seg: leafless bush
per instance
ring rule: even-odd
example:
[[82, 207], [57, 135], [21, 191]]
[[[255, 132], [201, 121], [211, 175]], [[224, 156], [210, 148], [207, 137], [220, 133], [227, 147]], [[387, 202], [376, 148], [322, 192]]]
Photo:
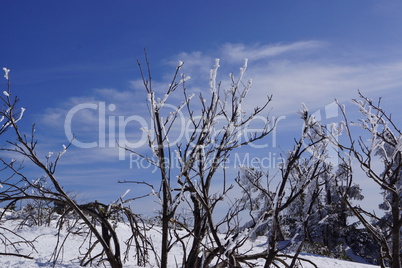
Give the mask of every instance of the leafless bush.
[[[60, 259], [60, 253], [68, 236], [73, 235], [81, 235], [85, 236], [86, 249], [82, 252], [81, 266], [93, 263], [108, 262], [112, 268], [122, 267], [121, 250], [115, 229], [112, 223], [113, 217], [128, 217], [132, 232], [132, 238], [127, 243], [127, 248], [131, 247], [131, 240], [138, 246], [137, 255], [138, 263], [144, 265], [148, 256], [146, 249], [147, 241], [141, 225], [141, 219], [131, 211], [129, 207], [124, 206], [124, 200], [108, 205], [101, 204], [96, 202], [84, 204], [79, 204], [64, 190], [56, 176], [57, 166], [61, 158], [66, 152], [70, 145], [63, 145], [61, 151], [54, 157], [50, 152], [43, 161], [37, 154], [38, 142], [35, 138], [35, 124], [31, 129], [30, 134], [23, 134], [19, 127], [18, 122], [23, 118], [24, 108], [18, 109], [19, 98], [12, 96], [10, 89], [10, 81], [7, 72], [8, 89], [0, 99], [3, 105], [0, 114], [0, 137], [5, 139], [6, 144], [0, 147], [1, 154], [0, 161], [3, 165], [1, 169], [2, 174], [8, 174], [1, 182], [0, 203], [6, 204], [2, 217], [3, 218], [5, 211], [19, 202], [27, 203], [25, 215], [21, 224], [48, 224], [57, 210], [50, 209], [50, 203], [58, 206], [57, 212], [61, 214], [58, 220], [58, 240], [51, 259], [55, 263]], [[15, 160], [23, 158], [42, 172], [43, 176], [37, 179], [31, 179], [24, 173], [23, 166]], [[15, 248], [16, 243], [25, 243], [29, 245], [34, 249], [32, 241], [23, 240], [15, 242], [8, 238], [7, 232], [15, 236], [15, 232], [7, 229], [2, 233], [3, 241], [6, 249]], [[67, 236], [62, 240], [60, 234], [64, 226], [67, 230]], [[6, 154], [14, 157], [11, 161], [4, 158]], [[9, 254], [18, 255], [18, 253], [3, 252]], [[98, 244], [101, 250], [97, 249]]]

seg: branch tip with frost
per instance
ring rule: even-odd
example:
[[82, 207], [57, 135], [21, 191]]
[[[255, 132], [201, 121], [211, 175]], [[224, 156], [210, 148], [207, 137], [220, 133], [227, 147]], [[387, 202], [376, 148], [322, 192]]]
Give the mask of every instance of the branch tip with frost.
[[9, 69], [5, 67], [3, 67], [3, 71], [5, 72], [4, 78], [7, 80], [9, 80], [9, 75], [10, 69]]

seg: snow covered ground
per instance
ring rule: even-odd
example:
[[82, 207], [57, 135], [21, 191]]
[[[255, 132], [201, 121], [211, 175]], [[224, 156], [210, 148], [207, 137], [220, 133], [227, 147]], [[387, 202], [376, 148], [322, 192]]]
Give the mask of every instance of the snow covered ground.
[[[18, 235], [29, 240], [34, 240], [33, 245], [37, 251], [33, 251], [23, 244], [16, 245], [16, 249], [19, 254], [25, 254], [30, 255], [34, 259], [29, 259], [13, 256], [0, 256], [0, 267], [27, 267], [31, 268], [40, 267], [54, 267], [50, 261], [53, 251], [58, 239], [57, 232], [53, 222], [50, 227], [42, 226], [25, 227], [21, 229], [16, 229], [16, 235], [9, 235], [9, 238], [18, 240]], [[60, 262], [55, 266], [68, 268], [80, 266], [78, 256], [82, 254], [82, 249], [80, 249], [82, 242], [82, 238], [75, 236], [68, 236], [67, 238], [63, 232], [60, 242], [66, 237], [64, 249], [58, 253]], [[352, 262], [305, 254], [302, 257], [312, 261], [319, 267], [332, 268], [372, 268], [377, 266]], [[180, 247], [173, 247], [169, 259], [170, 267], [176, 267], [176, 261], [180, 260]], [[119, 237], [123, 238], [120, 245], [124, 246], [123, 240], [128, 238], [130, 233], [129, 227], [123, 224], [119, 224], [117, 229]], [[252, 251], [259, 252], [265, 243], [264, 238], [260, 238], [252, 243], [245, 245], [252, 248]], [[160, 243], [160, 235], [156, 227], [149, 233], [157, 250]], [[12, 229], [16, 228], [16, 222], [11, 220], [1, 222], [0, 228], [6, 227]], [[124, 263], [124, 267], [134, 268], [138, 267], [132, 257]], [[310, 264], [304, 262], [302, 267], [315, 267]], [[150, 265], [147, 267], [158, 267], [155, 265]], [[3, 228], [0, 232], [5, 235]], [[4, 252], [3, 247], [0, 252]], [[135, 252], [131, 250], [131, 255]]]

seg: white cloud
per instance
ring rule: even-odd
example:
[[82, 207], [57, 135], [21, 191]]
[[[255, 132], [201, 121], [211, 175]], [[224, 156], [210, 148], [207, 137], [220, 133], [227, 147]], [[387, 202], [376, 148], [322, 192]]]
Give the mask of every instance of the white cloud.
[[348, 101], [352, 98], [357, 98], [357, 89], [368, 95], [378, 95], [380, 91], [385, 96], [398, 87], [402, 87], [402, 77], [399, 76], [402, 71], [402, 62], [386, 63], [373, 65], [369, 64], [364, 64], [352, 66], [339, 64], [329, 64], [320, 60], [307, 62], [301, 62], [289, 60], [272, 62], [266, 62], [265, 65], [261, 64], [249, 71], [249, 76], [253, 77], [254, 85], [250, 97], [255, 101], [261, 100], [261, 95], [273, 94], [274, 98], [273, 104], [275, 113], [291, 113], [297, 110], [301, 102], [305, 102], [310, 107], [317, 107], [325, 105], [335, 99], [342, 101]]
[[[312, 110], [325, 105], [337, 98], [341, 101], [346, 101], [357, 96], [358, 89], [368, 95], [387, 94], [398, 87], [402, 87], [402, 62], [378, 62], [374, 63], [347, 59], [343, 61], [339, 58], [331, 58], [317, 49], [326, 47], [333, 51], [337, 49], [324, 42], [312, 40], [285, 44], [252, 45], [238, 44], [225, 44], [213, 55], [199, 51], [191, 52], [183, 52], [165, 61], [172, 67], [171, 71], [158, 75], [163, 81], [153, 80], [153, 87], [159, 94], [164, 94], [172, 77], [174, 70], [179, 60], [184, 61], [183, 71], [192, 78], [187, 84], [188, 90], [197, 94], [201, 92], [207, 94], [209, 87], [209, 69], [214, 65], [214, 58], [221, 58], [221, 67], [218, 74], [218, 79], [222, 81], [222, 87], [227, 88], [230, 84], [228, 73], [234, 71], [235, 75], [238, 68], [242, 66], [244, 58], [255, 59], [250, 63], [244, 79], [253, 78], [253, 84], [247, 104], [250, 109], [255, 106], [263, 104], [267, 95], [273, 94], [272, 113], [276, 115], [293, 114], [300, 108], [300, 103], [304, 101]], [[61, 127], [68, 110], [78, 104], [87, 102], [96, 103], [102, 100], [106, 105], [113, 104], [116, 108], [114, 112], [108, 111], [110, 115], [131, 115], [136, 114], [147, 117], [146, 97], [141, 80], [130, 81], [133, 89], [124, 91], [109, 88], [94, 90], [94, 95], [80, 98], [73, 97], [61, 106], [49, 108], [43, 116], [43, 120], [46, 124]], [[96, 130], [99, 120], [108, 120], [100, 118], [96, 111], [89, 110], [80, 112], [80, 116], [74, 119], [77, 124], [82, 125], [82, 129]], [[180, 92], [176, 92], [170, 100], [174, 102], [182, 100], [183, 96]], [[294, 52], [298, 53], [301, 57], [295, 56]], [[192, 102], [197, 102], [199, 98], [195, 98]]]
[[[65, 143], [69, 141], [68, 135], [75, 135], [74, 145], [84, 144], [90, 146], [89, 148], [82, 148], [77, 152], [75, 146], [70, 147], [69, 153], [64, 156], [63, 164], [71, 164], [104, 162], [110, 159], [118, 159], [119, 153], [116, 143], [117, 139], [126, 144], [133, 144], [143, 140], [143, 134], [141, 130], [141, 123], [146, 123], [148, 128], [150, 124], [148, 117], [145, 94], [140, 99], [136, 92], [131, 90], [124, 91], [108, 88], [94, 90], [92, 96], [76, 97], [72, 97], [63, 103], [59, 103], [57, 107], [50, 107], [46, 109], [44, 114], [40, 116], [37, 135], [43, 147], [48, 147], [55, 144]], [[46, 137], [47, 133], [52, 133], [51, 137]], [[92, 148], [92, 144], [97, 144], [97, 148]], [[68, 114], [70, 120], [66, 120]], [[46, 125], [46, 129], [42, 128]]]
[[346, 101], [357, 96], [357, 90], [377, 96], [380, 92], [385, 95], [396, 88], [402, 86], [402, 62], [395, 61], [371, 62], [371, 55], [364, 56], [360, 51], [357, 57], [353, 59], [353, 52], [347, 52], [348, 57], [339, 56], [336, 52], [342, 50], [321, 41], [311, 40], [285, 44], [252, 45], [238, 44], [225, 44], [212, 55], [200, 52], [183, 52], [174, 57], [174, 61], [183, 60], [187, 69], [186, 73], [192, 77], [188, 85], [190, 89], [195, 88], [202, 92], [208, 89], [209, 69], [213, 66], [214, 58], [221, 58], [219, 78], [222, 82], [223, 87], [228, 87], [230, 82], [227, 75], [231, 72], [237, 73], [238, 68], [242, 66], [245, 57], [249, 59], [249, 64], [245, 79], [252, 78], [253, 84], [248, 103], [253, 106], [262, 104], [266, 96], [272, 94], [274, 98], [272, 103], [275, 114], [283, 114], [294, 113], [300, 108], [300, 103], [304, 102], [310, 107], [324, 106], [336, 98], [342, 101]]
[[258, 60], [270, 58], [282, 55], [291, 52], [302, 52], [304, 53], [313, 51], [322, 48], [327, 44], [325, 42], [317, 41], [311, 40], [313, 41], [303, 41], [287, 44], [278, 44], [260, 45], [256, 45], [248, 46], [244, 44], [225, 44], [221, 49], [223, 53], [224, 58], [232, 62], [234, 61], [236, 62], [241, 61], [245, 58], [248, 58], [250, 60]]
[[188, 69], [191, 70], [198, 70], [200, 73], [209, 72], [211, 61], [213, 61], [214, 57], [213, 55], [207, 55], [204, 53], [200, 51], [196, 51], [192, 52], [182, 52], [177, 55], [172, 59], [166, 62], [172, 66], [176, 68], [178, 61], [182, 61], [184, 63], [183, 67]]
[[[231, 71], [237, 74], [236, 70], [243, 65], [243, 58], [250, 58], [256, 60], [250, 63], [244, 79], [253, 78], [253, 84], [248, 100], [245, 104], [250, 109], [263, 104], [266, 96], [272, 94], [274, 98], [268, 109], [273, 108], [271, 114], [276, 116], [287, 115], [294, 115], [303, 101], [313, 111], [322, 108], [336, 98], [345, 103], [352, 98], [357, 97], [358, 88], [368, 96], [381, 94], [386, 95], [402, 86], [402, 62], [366, 62], [354, 60], [341, 61], [342, 59], [323, 56], [322, 51], [315, 50], [326, 46], [333, 50], [330, 45], [319, 41], [304, 41], [283, 45], [269, 45], [249, 46], [242, 44], [227, 44], [218, 49], [215, 56], [200, 51], [180, 53], [165, 62], [173, 67], [167, 73], [159, 74], [163, 81], [153, 80], [153, 87], [159, 93], [164, 94], [178, 61], [182, 60], [185, 64], [182, 71], [193, 78], [187, 83], [188, 90], [197, 94], [201, 92], [207, 96], [209, 89], [209, 69], [214, 65], [214, 58], [221, 58], [221, 67], [218, 74], [218, 79], [222, 81], [222, 87], [227, 88], [230, 82], [227, 74]], [[98, 111], [94, 110], [83, 111], [74, 119], [76, 134], [80, 140], [94, 141], [99, 136], [99, 122], [105, 123], [108, 132], [108, 116], [120, 116], [141, 115], [150, 125], [146, 102], [146, 96], [141, 80], [131, 81], [132, 90], [102, 89], [94, 90], [92, 96], [78, 98], [72, 97], [64, 104], [48, 109], [43, 117], [43, 121], [54, 129], [58, 127], [59, 137], [65, 138], [64, 129], [64, 122], [65, 116], [70, 109], [78, 104], [87, 102], [96, 103], [104, 101], [107, 109], [111, 103], [117, 108], [113, 111], [107, 110], [106, 117], [99, 118]], [[102, 150], [88, 149], [87, 153], [94, 156], [85, 161], [102, 161], [110, 157], [117, 158], [115, 148], [102, 148]], [[127, 139], [133, 141], [140, 140], [142, 132], [134, 127], [128, 129]], [[175, 102], [182, 101], [183, 94], [179, 90], [169, 101]], [[289, 116], [286, 122], [281, 122], [281, 126], [287, 126], [293, 124]], [[193, 98], [194, 108], [197, 108], [198, 98]], [[77, 156], [75, 160], [80, 161], [86, 158]], [[302, 57], [295, 56], [295, 51]], [[104, 138], [109, 139], [109, 132]], [[300, 121], [293, 123], [299, 126]], [[66, 159], [73, 163], [74, 159]], [[175, 126], [173, 131], [179, 131]]]

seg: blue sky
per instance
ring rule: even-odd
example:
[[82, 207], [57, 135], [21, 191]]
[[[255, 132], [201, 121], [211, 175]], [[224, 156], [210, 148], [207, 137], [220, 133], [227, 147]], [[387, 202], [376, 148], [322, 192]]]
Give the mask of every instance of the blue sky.
[[[382, 96], [387, 109], [398, 122], [402, 121], [399, 113], [402, 83], [402, 4], [398, 1], [241, 1], [63, 1], [3, 1], [0, 5], [1, 38], [0, 47], [0, 67], [11, 68], [12, 93], [20, 96], [22, 105], [27, 108], [24, 124], [27, 129], [33, 122], [37, 122], [37, 135], [42, 153], [61, 150], [61, 145], [67, 143], [64, 122], [69, 111], [77, 105], [85, 103], [105, 103], [106, 110], [113, 103], [115, 111], [108, 110], [103, 120], [115, 119], [119, 116], [136, 115], [146, 117], [146, 95], [139, 82], [140, 78], [136, 61], [144, 59], [143, 48], [147, 49], [157, 90], [165, 88], [179, 60], [184, 61], [183, 71], [192, 78], [187, 85], [193, 92], [208, 90], [208, 73], [216, 57], [221, 59], [220, 80], [227, 81], [229, 71], [237, 73], [245, 58], [250, 59], [246, 76], [254, 81], [248, 105], [259, 105], [262, 96], [273, 94], [271, 117], [285, 117], [279, 125], [276, 141], [269, 137], [270, 147], [288, 149], [301, 126], [295, 114], [303, 101], [313, 111], [323, 109], [336, 98], [345, 103], [356, 97], [358, 89], [373, 99]], [[133, 196], [148, 190], [137, 186], [116, 184], [117, 179], [137, 180], [154, 179], [155, 175], [147, 169], [130, 168], [128, 158], [119, 161], [118, 150], [106, 144], [105, 148], [82, 149], [73, 146], [64, 157], [59, 172], [60, 181], [69, 189], [88, 199], [96, 198], [108, 202], [119, 197], [129, 187]], [[99, 113], [95, 108], [74, 116], [72, 130], [79, 140], [85, 142], [98, 141]], [[134, 142], [142, 135], [135, 124], [127, 127], [127, 138]], [[376, 190], [368, 191], [366, 195], [376, 194]]]

